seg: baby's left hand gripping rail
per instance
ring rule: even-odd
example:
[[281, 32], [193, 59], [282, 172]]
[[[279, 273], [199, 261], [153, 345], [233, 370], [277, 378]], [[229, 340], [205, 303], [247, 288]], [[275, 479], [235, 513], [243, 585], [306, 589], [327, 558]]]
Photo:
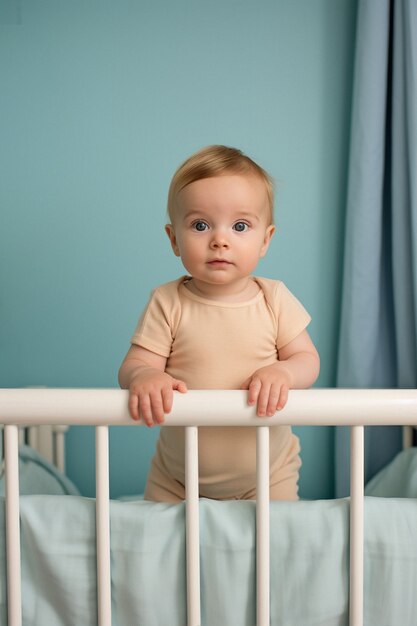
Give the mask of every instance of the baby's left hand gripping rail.
[[[371, 390], [315, 389], [291, 391], [286, 407], [271, 418], [258, 418], [254, 408], [247, 405], [247, 391], [192, 390], [185, 394], [176, 394], [172, 411], [166, 419], [166, 426], [186, 426], [187, 550], [187, 590], [188, 626], [198, 626], [200, 619], [198, 495], [198, 426], [257, 426], [257, 626], [269, 625], [269, 425], [342, 425], [351, 427], [351, 513], [350, 536], [350, 625], [363, 626], [363, 426], [368, 425], [415, 425], [417, 421], [417, 390]], [[18, 426], [36, 424], [96, 425], [96, 471], [98, 613], [100, 626], [111, 625], [109, 510], [108, 465], [108, 425], [132, 425], [127, 406], [128, 392], [116, 389], [36, 389], [0, 389], [0, 423], [5, 424], [8, 593], [8, 622], [10, 626], [21, 626], [20, 538], [19, 521]]]

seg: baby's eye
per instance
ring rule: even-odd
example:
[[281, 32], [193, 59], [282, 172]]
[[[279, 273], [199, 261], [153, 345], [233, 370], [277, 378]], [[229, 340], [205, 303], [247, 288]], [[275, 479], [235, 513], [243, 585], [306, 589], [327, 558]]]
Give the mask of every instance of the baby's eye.
[[238, 222], [234, 224], [233, 228], [238, 232], [245, 232], [249, 227], [247, 223], [243, 222]]
[[208, 228], [208, 224], [206, 222], [199, 220], [192, 224], [193, 229], [199, 232], [203, 232], [204, 231]]

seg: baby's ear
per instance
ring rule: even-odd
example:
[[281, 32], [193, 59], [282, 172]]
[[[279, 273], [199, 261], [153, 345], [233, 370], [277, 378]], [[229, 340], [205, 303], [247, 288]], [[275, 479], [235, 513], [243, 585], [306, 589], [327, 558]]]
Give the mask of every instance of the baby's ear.
[[269, 226], [268, 226], [265, 232], [264, 242], [261, 251], [261, 257], [265, 256], [265, 255], [267, 251], [271, 240], [274, 234], [276, 229], [275, 225], [271, 225]]
[[174, 254], [179, 257], [180, 255], [179, 247], [178, 247], [175, 233], [174, 228], [172, 224], [169, 224], [165, 225], [165, 231], [169, 237]]

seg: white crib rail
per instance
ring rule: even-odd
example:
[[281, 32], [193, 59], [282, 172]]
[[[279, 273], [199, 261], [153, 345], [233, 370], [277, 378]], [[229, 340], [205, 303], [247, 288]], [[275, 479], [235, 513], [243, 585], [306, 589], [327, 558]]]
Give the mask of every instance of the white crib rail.
[[[255, 416], [255, 410], [247, 405], [247, 394], [242, 391], [190, 391], [186, 394], [176, 394], [174, 407], [166, 422], [167, 426], [186, 426], [187, 568], [188, 626], [200, 626], [200, 612], [198, 492], [198, 426], [257, 426], [257, 626], [269, 625], [269, 426], [282, 424], [299, 425], [338, 425], [351, 426], [351, 510], [350, 537], [350, 626], [363, 626], [363, 434], [365, 425], [413, 425], [417, 423], [417, 390], [364, 390], [316, 389], [291, 392], [286, 408], [265, 421]], [[51, 424], [96, 425], [97, 483], [97, 545], [98, 609], [100, 626], [111, 624], [111, 611], [108, 464], [108, 425], [132, 425], [127, 408], [128, 392], [119, 390], [61, 389], [0, 389], [0, 422], [5, 424], [6, 480], [7, 583], [8, 591], [8, 626], [21, 626], [21, 599], [18, 476], [18, 426], [26, 424]]]

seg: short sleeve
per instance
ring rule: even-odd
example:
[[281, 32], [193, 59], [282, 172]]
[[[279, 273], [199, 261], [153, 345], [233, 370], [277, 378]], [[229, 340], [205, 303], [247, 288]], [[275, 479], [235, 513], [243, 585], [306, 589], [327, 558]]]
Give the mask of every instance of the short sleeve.
[[276, 343], [278, 351], [298, 336], [307, 327], [311, 320], [310, 316], [298, 299], [290, 292], [283, 282], [279, 281], [277, 287], [275, 296], [276, 300], [277, 322], [277, 339]]
[[160, 287], [154, 290], [146, 307], [138, 322], [137, 326], [131, 339], [131, 343], [143, 347], [164, 357], [168, 358], [170, 354], [176, 326], [175, 319], [178, 308], [175, 304], [172, 289]]

